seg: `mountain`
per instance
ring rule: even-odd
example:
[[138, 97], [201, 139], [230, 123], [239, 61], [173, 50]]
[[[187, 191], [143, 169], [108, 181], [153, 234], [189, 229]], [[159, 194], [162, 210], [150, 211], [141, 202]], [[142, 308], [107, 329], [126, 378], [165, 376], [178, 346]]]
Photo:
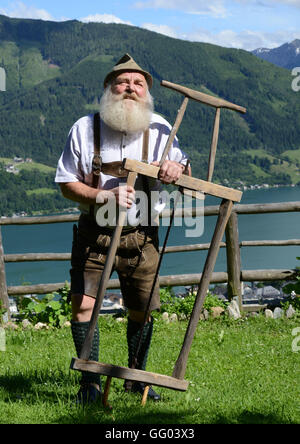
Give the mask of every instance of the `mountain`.
[[[83, 115], [97, 111], [102, 91], [103, 78], [120, 57], [127, 52], [154, 77], [153, 95], [157, 112], [163, 115], [173, 124], [183, 95], [159, 86], [163, 79], [225, 99], [247, 108], [247, 114], [243, 115], [227, 110], [222, 110], [219, 140], [213, 181], [234, 185], [259, 183], [281, 183], [286, 184], [299, 182], [300, 146], [300, 106], [299, 95], [292, 90], [290, 72], [260, 59], [247, 51], [225, 48], [209, 44], [178, 40], [136, 27], [119, 24], [83, 23], [77, 21], [55, 22], [38, 20], [16, 19], [0, 16], [0, 66], [6, 71], [6, 92], [0, 92], [0, 158], [24, 157], [54, 168], [64, 146], [70, 128], [75, 121]], [[206, 178], [209, 151], [214, 115], [214, 109], [190, 100], [185, 117], [178, 133], [181, 146], [190, 156], [195, 177]], [[28, 201], [33, 198], [28, 184], [24, 189], [24, 179], [18, 186], [28, 193], [18, 200], [27, 208], [35, 206]], [[0, 185], [0, 213], [5, 214], [2, 205], [7, 196]], [[16, 182], [16, 176], [11, 175], [5, 179], [5, 184]], [[44, 189], [44, 185], [37, 184], [36, 188]]]
[[300, 66], [300, 40], [296, 39], [290, 43], [286, 43], [276, 48], [272, 49], [263, 48], [259, 48], [251, 52], [255, 55], [276, 65], [290, 70], [296, 67]]

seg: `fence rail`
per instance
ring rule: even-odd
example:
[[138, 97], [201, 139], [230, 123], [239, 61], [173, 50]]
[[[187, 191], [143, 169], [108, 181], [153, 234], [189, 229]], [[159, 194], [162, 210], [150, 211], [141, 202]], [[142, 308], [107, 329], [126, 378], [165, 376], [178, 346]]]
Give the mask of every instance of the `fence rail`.
[[[241, 281], [261, 281], [294, 279], [297, 271], [292, 269], [262, 270], [241, 270], [240, 251], [241, 247], [300, 245], [300, 239], [239, 241], [238, 234], [238, 214], [257, 214], [291, 212], [300, 212], [300, 201], [293, 202], [262, 204], [235, 204], [226, 229], [226, 242], [221, 243], [220, 248], [226, 248], [227, 262], [227, 272], [214, 272], [211, 279], [211, 283], [228, 283], [228, 293], [230, 297], [237, 297], [242, 307]], [[33, 293], [42, 294], [58, 290], [63, 287], [65, 283], [44, 284], [21, 286], [6, 286], [5, 263], [36, 261], [70, 261], [71, 253], [38, 253], [16, 254], [5, 254], [3, 250], [1, 225], [26, 225], [77, 222], [79, 214], [69, 214], [53, 216], [0, 218], [0, 299], [9, 313], [9, 301], [8, 296], [14, 296]], [[201, 274], [182, 274], [184, 275], [161, 276], [159, 280], [161, 286], [178, 286], [193, 285], [200, 282]], [[203, 244], [196, 244], [167, 247], [166, 253], [208, 250], [210, 245], [208, 242]], [[203, 216], [203, 211], [198, 214], [196, 209], [177, 209], [174, 217], [192, 217]], [[204, 216], [211, 216], [218, 215], [219, 206], [208, 206], [204, 208]], [[115, 289], [120, 288], [119, 279], [110, 279], [108, 289]], [[170, 217], [170, 210], [164, 210], [161, 215], [162, 219]]]

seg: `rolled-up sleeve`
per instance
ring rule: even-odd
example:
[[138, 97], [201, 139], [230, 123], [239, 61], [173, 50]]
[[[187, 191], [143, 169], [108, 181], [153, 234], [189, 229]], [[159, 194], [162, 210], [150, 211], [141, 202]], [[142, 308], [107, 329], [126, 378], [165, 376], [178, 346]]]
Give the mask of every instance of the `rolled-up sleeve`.
[[83, 181], [84, 177], [82, 170], [81, 163], [80, 135], [78, 126], [74, 125], [71, 129], [69, 133], [65, 147], [61, 156], [58, 162], [55, 179], [55, 182], [60, 183]]

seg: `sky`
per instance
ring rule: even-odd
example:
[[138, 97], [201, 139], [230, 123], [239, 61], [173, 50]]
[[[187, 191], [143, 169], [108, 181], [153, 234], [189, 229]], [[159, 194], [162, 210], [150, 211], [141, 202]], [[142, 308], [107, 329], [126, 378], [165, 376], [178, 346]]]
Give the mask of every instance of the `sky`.
[[139, 27], [170, 36], [174, 38], [200, 42], [207, 42], [225, 47], [251, 50], [262, 47], [273, 48], [300, 38], [300, 0], [83, 0], [34, 0], [14, 1], [0, 0], [0, 13], [9, 17], [38, 19], [55, 21], [76, 20], [88, 22], [121, 23]]

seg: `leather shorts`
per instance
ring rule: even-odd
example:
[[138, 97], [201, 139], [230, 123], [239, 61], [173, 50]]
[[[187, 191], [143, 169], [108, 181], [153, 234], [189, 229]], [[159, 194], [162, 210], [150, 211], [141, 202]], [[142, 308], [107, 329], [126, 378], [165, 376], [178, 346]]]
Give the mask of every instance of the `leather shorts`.
[[[121, 290], [125, 306], [129, 309], [140, 311], [146, 311], [159, 259], [159, 252], [158, 227], [138, 227], [122, 232], [116, 254], [112, 271], [116, 271], [119, 277]], [[92, 217], [85, 215], [80, 215], [78, 226], [74, 225], [71, 265], [71, 294], [83, 294], [96, 298], [101, 277], [104, 267], [113, 232], [112, 230], [98, 226]], [[160, 308], [159, 286], [157, 282], [151, 301], [150, 311]]]

